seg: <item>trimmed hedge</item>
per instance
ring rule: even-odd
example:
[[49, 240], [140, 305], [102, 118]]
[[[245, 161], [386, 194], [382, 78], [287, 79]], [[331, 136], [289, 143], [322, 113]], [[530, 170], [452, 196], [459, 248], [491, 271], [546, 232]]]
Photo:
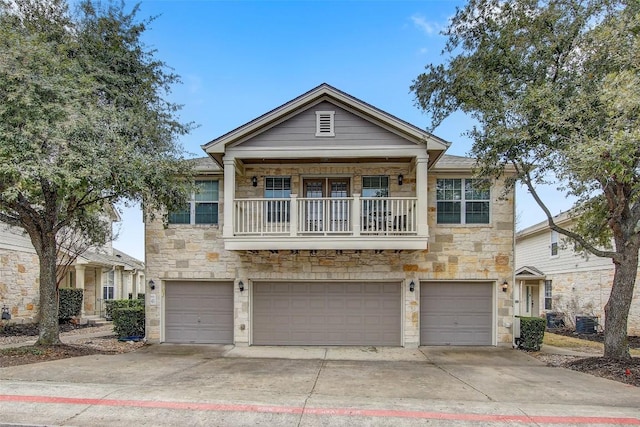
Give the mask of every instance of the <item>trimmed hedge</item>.
[[117, 335], [119, 339], [140, 339], [145, 337], [145, 312], [143, 307], [129, 307], [127, 308], [118, 308], [113, 310], [113, 315], [114, 331]]
[[65, 322], [81, 314], [81, 311], [83, 299], [83, 289], [66, 288], [59, 288], [59, 300], [58, 315], [59, 321]]
[[124, 299], [120, 300], [110, 300], [106, 301], [106, 310], [108, 318], [112, 319], [114, 327], [114, 331], [117, 335], [119, 339], [143, 338], [145, 335], [145, 301], [138, 299]]
[[113, 310], [118, 309], [136, 307], [141, 307], [144, 311], [145, 302], [144, 300], [136, 299], [119, 299], [115, 300], [105, 300], [105, 304], [106, 318], [112, 321], [113, 317]]
[[532, 351], [538, 351], [542, 346], [546, 324], [546, 319], [538, 317], [519, 317], [520, 321], [520, 336], [519, 347], [525, 350]]

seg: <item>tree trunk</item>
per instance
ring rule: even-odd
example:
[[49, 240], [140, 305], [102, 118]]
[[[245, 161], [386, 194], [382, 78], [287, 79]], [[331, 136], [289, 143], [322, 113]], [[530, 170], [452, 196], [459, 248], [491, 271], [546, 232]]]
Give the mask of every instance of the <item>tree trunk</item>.
[[626, 244], [621, 246], [624, 261], [620, 263], [615, 263], [614, 279], [610, 297], [605, 307], [604, 355], [606, 357], [617, 359], [631, 359], [628, 345], [627, 330], [627, 326], [628, 316], [632, 300], [638, 265], [638, 247], [630, 242]]
[[42, 237], [41, 246], [39, 251], [40, 271], [40, 312], [38, 345], [56, 345], [61, 343], [59, 336], [58, 301], [57, 276], [57, 255], [55, 234], [49, 233]]

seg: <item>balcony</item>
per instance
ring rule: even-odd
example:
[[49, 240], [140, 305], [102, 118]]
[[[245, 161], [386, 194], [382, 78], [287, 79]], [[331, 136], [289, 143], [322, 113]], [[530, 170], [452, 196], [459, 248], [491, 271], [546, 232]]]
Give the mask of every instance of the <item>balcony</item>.
[[232, 228], [224, 228], [232, 231], [232, 235], [224, 235], [226, 249], [232, 250], [327, 249], [417, 250], [427, 248], [426, 215], [418, 215], [418, 197], [387, 197], [365, 198], [358, 195], [342, 198], [299, 198], [295, 195], [285, 199], [263, 198], [234, 199], [233, 204]]

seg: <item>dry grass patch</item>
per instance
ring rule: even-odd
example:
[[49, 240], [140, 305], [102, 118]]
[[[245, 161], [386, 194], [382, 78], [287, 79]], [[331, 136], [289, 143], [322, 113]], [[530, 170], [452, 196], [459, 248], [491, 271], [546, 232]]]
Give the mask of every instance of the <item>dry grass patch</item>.
[[[582, 352], [594, 353], [598, 352], [602, 354], [604, 351], [604, 345], [599, 342], [586, 340], [574, 337], [564, 335], [556, 334], [549, 332], [545, 332], [543, 343], [543, 345], [547, 345]], [[632, 356], [640, 356], [640, 349], [631, 349], [630, 352]]]

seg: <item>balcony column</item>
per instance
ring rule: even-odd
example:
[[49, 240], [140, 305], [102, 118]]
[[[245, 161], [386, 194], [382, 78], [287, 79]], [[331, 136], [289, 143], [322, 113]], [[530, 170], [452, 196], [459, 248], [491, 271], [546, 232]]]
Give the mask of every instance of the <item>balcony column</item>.
[[362, 229], [361, 220], [361, 201], [360, 194], [353, 194], [353, 205], [351, 210], [352, 214], [352, 219], [351, 217], [353, 235], [357, 237], [361, 235], [361, 227]]
[[428, 156], [425, 152], [425, 157], [416, 157], [416, 182], [417, 204], [417, 232], [418, 236], [427, 237], [429, 232], [428, 227]]
[[223, 195], [224, 199], [223, 208], [223, 237], [227, 238], [234, 236], [234, 225], [233, 216], [235, 200], [235, 179], [236, 171], [234, 158], [225, 158], [223, 159], [224, 171], [224, 184]]
[[298, 207], [297, 194], [290, 194], [290, 224], [289, 222], [290, 230], [290, 237], [294, 237], [297, 236], [298, 228], [298, 217], [299, 211]]
[[85, 283], [85, 265], [75, 265], [75, 285], [74, 283], [76, 289], [83, 289], [83, 296], [81, 306], [81, 310], [80, 317], [84, 316], [85, 312], [85, 301], [84, 297]]

